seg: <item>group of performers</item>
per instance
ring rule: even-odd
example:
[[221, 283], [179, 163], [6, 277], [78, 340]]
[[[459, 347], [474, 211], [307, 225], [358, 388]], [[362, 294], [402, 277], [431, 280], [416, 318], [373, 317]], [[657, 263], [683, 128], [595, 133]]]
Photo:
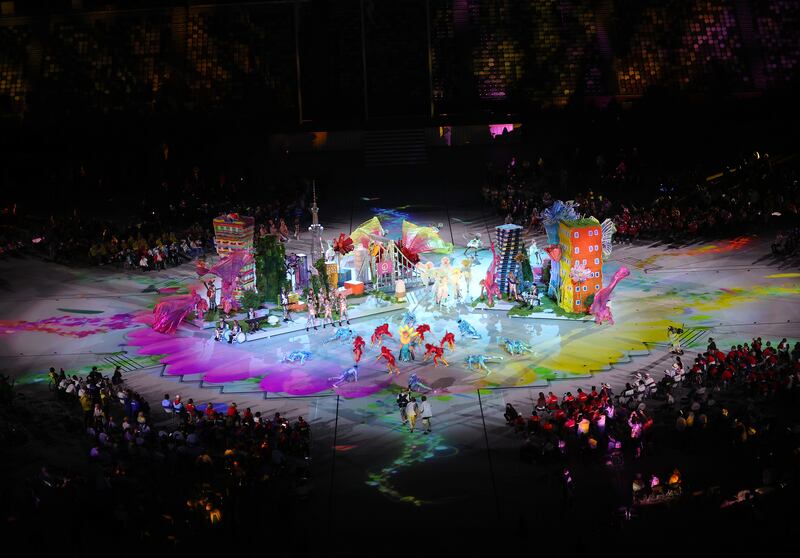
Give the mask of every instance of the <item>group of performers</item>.
[[520, 291], [520, 282], [516, 271], [511, 270], [508, 275], [507, 279], [508, 291], [508, 299], [521, 303], [528, 306], [536, 306], [540, 305], [537, 288], [535, 284], [533, 284], [527, 289]]
[[[425, 334], [431, 332], [429, 324], [421, 324], [415, 328], [407, 323], [400, 327], [398, 341], [400, 345], [399, 356], [400, 361], [408, 362], [416, 359], [415, 349], [425, 341]], [[394, 337], [389, 330], [389, 324], [385, 323], [376, 328], [371, 337], [371, 347], [380, 347], [380, 353], [375, 360], [384, 359], [389, 373], [400, 374], [396, 358], [392, 350], [383, 344], [384, 337]], [[445, 348], [455, 350], [455, 335], [450, 332], [446, 332], [438, 345], [427, 343], [423, 344], [426, 349], [421, 361], [426, 362], [432, 358], [434, 366], [442, 365], [450, 366], [444, 357]], [[366, 342], [359, 336], [354, 339], [353, 346], [353, 352], [356, 364], [361, 360]]]
[[307, 333], [312, 326], [314, 330], [318, 330], [317, 319], [321, 314], [323, 330], [328, 324], [335, 328], [335, 321], [333, 317], [334, 308], [338, 308], [338, 323], [340, 328], [345, 321], [349, 326], [350, 322], [347, 307], [346, 294], [342, 291], [332, 291], [327, 295], [322, 292], [317, 293], [312, 289], [310, 289], [306, 300], [308, 313], [306, 327]]
[[443, 257], [439, 267], [434, 267], [427, 270], [426, 275], [433, 291], [435, 304], [439, 306], [445, 306], [451, 303], [469, 302], [470, 298], [469, 292], [472, 279], [472, 269], [474, 258], [466, 257], [461, 262], [461, 266], [453, 265], [448, 257]]
[[242, 330], [238, 320], [233, 320], [232, 326], [224, 318], [219, 321], [214, 331], [214, 340], [220, 342], [226, 342], [230, 344], [235, 341], [240, 342], [239, 336], [242, 332]]

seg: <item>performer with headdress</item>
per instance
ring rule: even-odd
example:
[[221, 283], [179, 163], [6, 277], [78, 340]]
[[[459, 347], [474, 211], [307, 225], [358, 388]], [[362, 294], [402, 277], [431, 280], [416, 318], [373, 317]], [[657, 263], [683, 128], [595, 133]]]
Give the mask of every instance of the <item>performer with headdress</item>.
[[333, 327], [335, 327], [332, 316], [333, 306], [332, 295], [326, 296], [320, 292], [320, 304], [322, 308], [323, 314], [323, 329], [329, 324]]
[[316, 316], [317, 310], [314, 293], [313, 289], [309, 289], [307, 300], [307, 306], [308, 314], [306, 328], [307, 333], [312, 325], [315, 330], [318, 330]]
[[347, 322], [348, 326], [350, 323], [347, 306], [346, 293], [343, 291], [338, 291], [339, 325], [341, 328], [343, 320]]
[[410, 325], [402, 325], [399, 330], [399, 341], [401, 346], [399, 356], [401, 361], [407, 362], [414, 359], [413, 346], [413, 342], [417, 335], [416, 331]]

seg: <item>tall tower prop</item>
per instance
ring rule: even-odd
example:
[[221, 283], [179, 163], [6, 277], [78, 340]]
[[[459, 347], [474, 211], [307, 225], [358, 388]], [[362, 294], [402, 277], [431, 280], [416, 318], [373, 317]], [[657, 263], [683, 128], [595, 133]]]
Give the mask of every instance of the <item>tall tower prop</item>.
[[[249, 216], [241, 216], [235, 212], [217, 217], [213, 221], [216, 249], [220, 258], [225, 258], [235, 251], [242, 250], [252, 255], [254, 246], [254, 218]], [[234, 292], [234, 296], [239, 299], [243, 291], [254, 289], [256, 284], [255, 269], [255, 263], [251, 262], [244, 266], [239, 275], [239, 288]]]
[[[560, 279], [559, 298], [559, 306], [568, 312], [585, 313], [589, 311], [588, 297], [597, 293], [602, 288], [603, 242], [603, 233], [601, 225], [594, 217], [573, 220], [561, 220], [559, 227], [559, 243], [562, 253], [558, 274]], [[581, 275], [572, 272], [577, 266], [583, 268]]]
[[316, 198], [315, 181], [313, 187], [313, 202], [310, 209], [312, 216], [312, 224], [309, 228], [309, 232], [311, 233], [311, 260], [308, 264], [312, 266], [323, 256], [322, 239], [322, 234], [324, 227], [318, 222], [318, 209]]
[[496, 271], [496, 281], [501, 293], [508, 294], [508, 277], [513, 270], [516, 274], [517, 261], [515, 259], [520, 251], [524, 251], [524, 243], [521, 235], [523, 227], [513, 224], [505, 224], [496, 227], [496, 247], [498, 255], [498, 265]]

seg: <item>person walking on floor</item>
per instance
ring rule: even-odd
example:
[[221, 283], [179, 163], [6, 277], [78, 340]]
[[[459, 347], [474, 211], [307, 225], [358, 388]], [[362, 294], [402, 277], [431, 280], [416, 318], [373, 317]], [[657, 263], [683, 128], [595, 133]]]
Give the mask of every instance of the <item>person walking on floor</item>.
[[410, 428], [410, 432], [414, 432], [418, 411], [418, 406], [415, 397], [411, 397], [409, 402], [406, 407], [406, 416], [408, 420]]
[[403, 389], [396, 397], [397, 404], [400, 411], [401, 419], [404, 426], [407, 422], [406, 408], [409, 402], [410, 395], [408, 389]]
[[423, 434], [429, 434], [431, 431], [431, 426], [432, 410], [431, 405], [424, 394], [421, 399], [421, 404], [420, 413], [422, 420], [423, 425], [425, 429]]

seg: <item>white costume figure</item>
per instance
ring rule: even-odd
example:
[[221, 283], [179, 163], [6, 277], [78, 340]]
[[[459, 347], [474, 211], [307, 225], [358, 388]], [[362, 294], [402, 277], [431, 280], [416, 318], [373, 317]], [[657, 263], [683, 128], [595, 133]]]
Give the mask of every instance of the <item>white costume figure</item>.
[[340, 291], [338, 294], [339, 323], [339, 325], [341, 328], [343, 320], [347, 322], [348, 325], [350, 325], [349, 315], [348, 315], [346, 295], [345, 293]]
[[473, 257], [477, 256], [478, 252], [482, 247], [481, 233], [476, 233], [472, 239], [468, 241], [466, 249], [464, 251], [463, 255], [467, 256], [470, 251]]
[[432, 262], [428, 261], [424, 263], [424, 264], [420, 262], [416, 264], [416, 268], [419, 274], [423, 284], [423, 286], [430, 286], [435, 279], [435, 268]]
[[326, 262], [330, 262], [334, 261], [335, 257], [335, 253], [332, 245], [330, 241], [326, 241], [327, 247], [324, 254], [325, 260]]
[[323, 312], [323, 330], [329, 323], [332, 327], [335, 326], [332, 318], [333, 302], [330, 296], [328, 297], [320, 294], [320, 301], [321, 309]]
[[464, 292], [466, 296], [465, 297], [468, 301], [471, 300], [470, 294], [471, 278], [471, 271], [473, 260], [471, 259], [463, 259], [462, 262], [462, 267], [460, 273], [464, 280], [465, 284], [465, 288]]
[[313, 326], [315, 330], [318, 330], [316, 316], [317, 311], [316, 304], [314, 298], [314, 291], [310, 289], [307, 300], [308, 313], [306, 329], [307, 333], [309, 331], [309, 327]]
[[453, 287], [454, 297], [455, 301], [460, 301], [462, 298], [461, 282], [462, 274], [460, 268], [451, 268], [449, 276], [449, 282]]
[[540, 266], [542, 263], [541, 255], [535, 239], [533, 239], [531, 245], [529, 249], [529, 259], [531, 263]]
[[436, 275], [436, 293], [435, 300], [437, 305], [444, 305], [447, 301], [449, 290], [449, 277], [451, 269], [450, 265], [449, 258], [443, 257], [439, 268]]

